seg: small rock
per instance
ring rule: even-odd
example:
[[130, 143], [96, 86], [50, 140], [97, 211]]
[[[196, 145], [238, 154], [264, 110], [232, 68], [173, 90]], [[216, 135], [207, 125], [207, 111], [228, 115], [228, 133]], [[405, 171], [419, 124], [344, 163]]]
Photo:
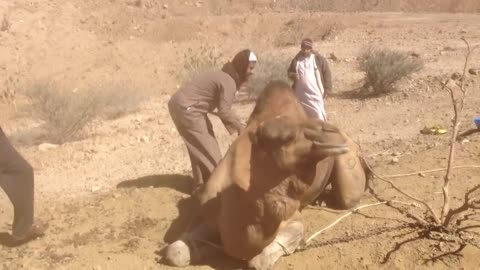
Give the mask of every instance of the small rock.
[[412, 57], [419, 58], [420, 58], [420, 54], [415, 52], [413, 52], [410, 54]]
[[96, 192], [100, 190], [101, 188], [97, 186], [92, 186], [91, 188], [91, 192]]
[[471, 142], [467, 139], [463, 139], [461, 142], [461, 144], [465, 144]]
[[397, 157], [393, 157], [390, 162], [391, 164], [395, 164], [399, 163], [399, 158]]
[[113, 195], [113, 198], [118, 199], [120, 196], [121, 198], [121, 195], [117, 193], [113, 193], [112, 197]]
[[425, 177], [427, 176], [423, 173], [422, 173], [417, 174], [421, 177]]
[[168, 4], [164, 4], [163, 7], [163, 9], [168, 9], [169, 8]]
[[138, 142], [142, 142], [146, 143], [150, 142], [150, 139], [146, 136], [141, 136], [138, 138], [137, 139]]
[[446, 46], [442, 49], [445, 51], [455, 51], [455, 48], [448, 46]]
[[332, 52], [331, 54], [330, 52], [330, 58], [334, 61], [338, 61], [339, 60], [337, 56]]
[[462, 75], [458, 72], [454, 72], [453, 74], [452, 72], [451, 79], [454, 80], [458, 80], [462, 78]]
[[38, 146], [39, 151], [44, 152], [48, 151], [49, 150], [54, 149], [58, 147], [59, 147], [59, 145], [47, 143], [43, 143]]
[[470, 68], [469, 71], [470, 74], [475, 75], [479, 75], [480, 73], [480, 68]]
[[463, 29], [459, 32], [463, 34], [467, 33], [468, 32], [464, 29]]
[[102, 270], [102, 267], [100, 266], [95, 266], [91, 269], [96, 270]]

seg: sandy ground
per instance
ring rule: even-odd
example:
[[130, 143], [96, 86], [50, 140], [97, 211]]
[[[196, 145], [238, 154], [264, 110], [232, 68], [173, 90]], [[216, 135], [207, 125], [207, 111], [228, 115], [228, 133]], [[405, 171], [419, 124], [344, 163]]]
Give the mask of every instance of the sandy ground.
[[[175, 236], [182, 222], [177, 215], [187, 209], [190, 169], [187, 153], [169, 117], [165, 102], [180, 82], [178, 76], [182, 71], [183, 53], [213, 44], [226, 58], [240, 48], [251, 47], [265, 61], [289, 59], [297, 52], [297, 45], [284, 45], [284, 41], [300, 37], [284, 26], [289, 20], [301, 21], [303, 29], [316, 22], [337, 24], [338, 28], [325, 40], [318, 43], [317, 49], [327, 57], [333, 52], [339, 60], [328, 59], [334, 76], [334, 89], [338, 94], [361, 86], [362, 73], [357, 70], [357, 55], [365, 45], [377, 45], [417, 53], [426, 64], [422, 70], [399, 84], [399, 91], [389, 96], [362, 100], [333, 96], [326, 101], [330, 120], [361, 143], [368, 160], [379, 174], [388, 175], [446, 167], [449, 135], [422, 135], [419, 131], [426, 125], [441, 125], [449, 128], [452, 111], [448, 94], [440, 89], [435, 81], [463, 68], [464, 44], [460, 39], [463, 35], [473, 44], [480, 44], [480, 15], [475, 13], [419, 13], [381, 12], [341, 12], [332, 11], [309, 14], [297, 10], [289, 11], [271, 6], [267, 1], [257, 2], [257, 8], [265, 13], [252, 12], [251, 2], [237, 5], [237, 13], [220, 1], [207, 1], [203, 4], [147, 1], [4, 1], [0, 3], [0, 15], [7, 14], [10, 25], [7, 31], [0, 31], [0, 80], [12, 76], [20, 93], [38, 79], [58, 81], [71, 88], [126, 82], [124, 86], [149, 95], [137, 111], [113, 120], [95, 121], [95, 128], [86, 138], [45, 151], [38, 150], [40, 127], [35, 115], [28, 114], [28, 103], [19, 102], [19, 112], [15, 113], [4, 105], [0, 105], [0, 123], [21, 153], [32, 163], [36, 174], [36, 216], [50, 222], [50, 228], [46, 237], [16, 248], [0, 245], [0, 269], [168, 269], [158, 262], [160, 249]], [[412, 229], [403, 228], [380, 232], [385, 228], [394, 228], [408, 220], [386, 206], [378, 206], [350, 216], [318, 237], [312, 248], [281, 259], [276, 269], [477, 269], [480, 265], [480, 250], [470, 246], [457, 255], [431, 262], [425, 260], [449, 250], [453, 245], [421, 240], [404, 245], [383, 262], [397, 243], [416, 237]], [[443, 172], [394, 179], [395, 183], [417, 197], [427, 200], [439, 211], [442, 201], [441, 187]], [[480, 169], [459, 169], [455, 170], [451, 191], [455, 206], [461, 202], [464, 192], [480, 181]], [[480, 138], [478, 134], [457, 145], [456, 165], [480, 165]], [[473, 127], [473, 115], [480, 115], [480, 77], [471, 76], [470, 92], [462, 119], [462, 130]], [[302, 212], [308, 236], [329, 224], [342, 214], [309, 209]], [[4, 193], [0, 193], [0, 240], [10, 231], [13, 210]], [[222, 151], [234, 140], [216, 118], [212, 117]], [[215, 259], [210, 265], [192, 266], [186, 269], [229, 269], [237, 265], [227, 259]], [[408, 200], [376, 180], [373, 185], [383, 196], [400, 200]], [[242, 119], [246, 119], [253, 108], [252, 103], [234, 105]], [[473, 54], [471, 65], [480, 68], [480, 53]], [[370, 194], [366, 192], [361, 204], [376, 202]], [[464, 1], [464, 7], [477, 11], [475, 2]]]

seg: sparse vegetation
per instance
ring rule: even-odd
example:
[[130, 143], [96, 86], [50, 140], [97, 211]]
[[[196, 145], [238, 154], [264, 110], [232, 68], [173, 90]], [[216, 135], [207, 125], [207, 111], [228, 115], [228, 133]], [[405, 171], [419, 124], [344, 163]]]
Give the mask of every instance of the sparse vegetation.
[[133, 89], [124, 90], [128, 88], [117, 88], [113, 87], [81, 90], [77, 89], [69, 90], [60, 88], [58, 84], [49, 81], [36, 83], [24, 93], [31, 99], [31, 113], [44, 121], [48, 134], [48, 138], [51, 142], [60, 144], [80, 138], [85, 135], [85, 129], [96, 117], [113, 118], [131, 111], [136, 108], [145, 96], [141, 95]]
[[281, 47], [298, 45], [304, 37], [311, 37], [314, 41], [325, 40], [333, 37], [344, 29], [345, 27], [343, 23], [339, 21], [329, 18], [322, 20], [317, 20], [310, 18], [295, 18], [286, 22], [279, 34], [276, 38], [274, 42], [276, 47]]
[[384, 48], [379, 48], [369, 47], [362, 52], [360, 56], [360, 70], [365, 72], [365, 83], [360, 93], [364, 96], [374, 96], [389, 93], [395, 90], [395, 83], [401, 79], [415, 72], [419, 71], [424, 66], [420, 59], [412, 57], [406, 53]]
[[0, 87], [0, 101], [8, 105], [11, 105], [16, 111], [16, 93], [15, 88], [16, 90], [16, 84], [18, 83], [18, 79], [15, 79], [11, 76], [9, 76]]
[[282, 80], [288, 80], [287, 75], [287, 70], [291, 60], [292, 56], [288, 56], [276, 54], [260, 53], [261, 57], [254, 71], [254, 74], [247, 84], [245, 90], [248, 100], [254, 99], [265, 86], [269, 81], [279, 79]]
[[182, 81], [188, 80], [202, 72], [210, 71], [220, 67], [222, 60], [223, 56], [221, 52], [217, 50], [215, 46], [206, 45], [202, 45], [197, 48], [188, 48], [183, 56], [184, 60], [183, 70], [179, 75], [178, 79]]
[[123, 116], [129, 113], [132, 113], [137, 110], [142, 102], [148, 98], [148, 93], [140, 91], [135, 87], [131, 84], [127, 82], [109, 82], [107, 86], [100, 89], [104, 96], [105, 103], [100, 115], [104, 119], [110, 120], [118, 118]]
[[0, 31], [5, 32], [9, 31], [9, 30], [11, 26], [11, 24], [9, 19], [6, 14], [5, 16], [4, 14], [2, 21], [2, 22], [0, 26]]

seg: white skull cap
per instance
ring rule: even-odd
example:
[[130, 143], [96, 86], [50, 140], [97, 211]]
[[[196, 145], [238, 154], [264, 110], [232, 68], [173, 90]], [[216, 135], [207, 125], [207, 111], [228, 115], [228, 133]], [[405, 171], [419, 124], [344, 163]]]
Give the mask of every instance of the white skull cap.
[[250, 50], [249, 61], [250, 62], [257, 62], [257, 57], [252, 50], [251, 52]]

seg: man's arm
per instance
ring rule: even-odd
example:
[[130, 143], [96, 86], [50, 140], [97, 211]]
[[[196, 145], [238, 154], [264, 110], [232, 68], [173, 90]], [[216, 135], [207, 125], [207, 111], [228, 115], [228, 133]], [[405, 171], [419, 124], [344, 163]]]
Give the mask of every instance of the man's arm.
[[298, 57], [295, 57], [291, 62], [287, 71], [288, 77], [288, 78], [294, 82], [296, 82], [298, 79], [298, 77], [296, 69], [296, 58]]
[[215, 114], [219, 117], [229, 133], [232, 134], [236, 132], [239, 133], [244, 127], [244, 126], [236, 115], [232, 109], [232, 105], [235, 97], [236, 87], [236, 83], [232, 80], [228, 80], [230, 81], [225, 81], [220, 83], [219, 90], [219, 97], [218, 112]]
[[325, 94], [323, 95], [328, 95], [332, 93], [332, 77], [328, 62], [327, 61], [323, 56], [317, 54], [317, 64], [320, 69], [322, 82], [324, 88]]

